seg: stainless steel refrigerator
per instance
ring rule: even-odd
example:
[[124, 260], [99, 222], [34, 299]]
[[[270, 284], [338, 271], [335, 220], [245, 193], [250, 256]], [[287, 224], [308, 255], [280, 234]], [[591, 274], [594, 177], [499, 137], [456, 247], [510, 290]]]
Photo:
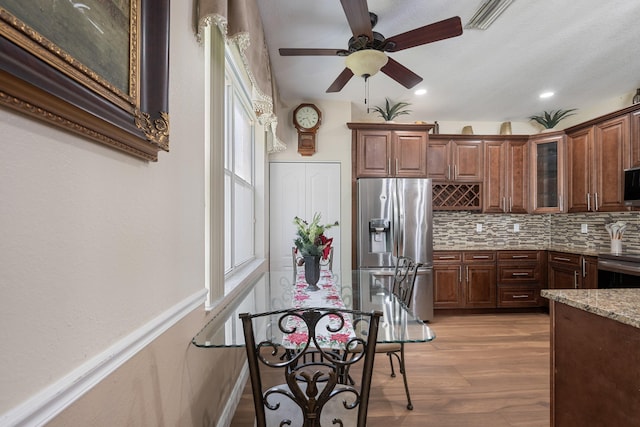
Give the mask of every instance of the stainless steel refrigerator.
[[368, 281], [372, 299], [383, 293], [375, 291], [379, 288], [391, 289], [393, 269], [398, 256], [408, 256], [422, 264], [416, 281], [411, 308], [416, 316], [425, 321], [433, 320], [433, 278], [432, 263], [433, 243], [432, 220], [432, 179], [406, 178], [360, 178], [357, 182], [358, 211], [357, 256], [358, 268], [361, 272], [361, 287]]

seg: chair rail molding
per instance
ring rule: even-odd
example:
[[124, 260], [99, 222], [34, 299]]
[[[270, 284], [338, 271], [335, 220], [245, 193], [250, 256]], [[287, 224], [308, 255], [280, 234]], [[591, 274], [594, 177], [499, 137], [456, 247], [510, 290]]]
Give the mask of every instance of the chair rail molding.
[[25, 427], [37, 425], [43, 425], [52, 419], [113, 372], [187, 315], [199, 307], [203, 307], [207, 290], [203, 288], [179, 302], [155, 318], [72, 371], [57, 381], [46, 387], [21, 404], [0, 416], [0, 425], [8, 425], [18, 427]]

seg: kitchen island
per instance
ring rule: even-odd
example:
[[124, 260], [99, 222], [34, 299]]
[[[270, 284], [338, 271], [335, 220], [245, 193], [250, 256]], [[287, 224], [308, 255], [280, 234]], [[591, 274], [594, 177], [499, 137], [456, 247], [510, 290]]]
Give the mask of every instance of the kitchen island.
[[542, 291], [541, 296], [550, 299], [551, 329], [551, 427], [577, 426], [640, 426], [640, 289], [557, 289]]

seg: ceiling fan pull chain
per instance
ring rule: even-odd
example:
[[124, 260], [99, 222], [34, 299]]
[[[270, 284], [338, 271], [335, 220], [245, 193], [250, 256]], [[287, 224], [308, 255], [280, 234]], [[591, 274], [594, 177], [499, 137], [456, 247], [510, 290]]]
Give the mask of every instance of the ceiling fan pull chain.
[[369, 85], [368, 76], [366, 76], [364, 77], [365, 81], [365, 105], [367, 108], [367, 113], [368, 115], [370, 111], [369, 110], [368, 100], [369, 96]]

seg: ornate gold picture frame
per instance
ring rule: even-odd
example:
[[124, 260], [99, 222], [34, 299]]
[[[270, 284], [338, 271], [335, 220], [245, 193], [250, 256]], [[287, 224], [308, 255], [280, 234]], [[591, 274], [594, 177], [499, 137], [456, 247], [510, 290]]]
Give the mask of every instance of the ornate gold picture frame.
[[168, 82], [169, 52], [169, 0], [120, 0], [46, 1], [0, 0], [0, 104], [33, 116], [146, 160], [156, 161], [160, 150], [169, 151]]

